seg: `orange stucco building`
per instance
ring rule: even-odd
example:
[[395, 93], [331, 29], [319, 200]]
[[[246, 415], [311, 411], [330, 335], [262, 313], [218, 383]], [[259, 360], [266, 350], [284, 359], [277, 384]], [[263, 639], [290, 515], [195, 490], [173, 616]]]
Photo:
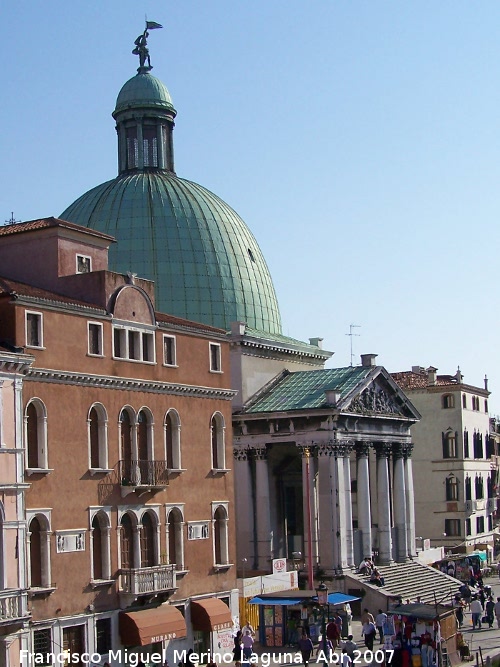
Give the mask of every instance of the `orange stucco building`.
[[[0, 227], [0, 342], [23, 370], [18, 390], [18, 434], [11, 433], [1, 447], [19, 450], [11, 474], [18, 485], [21, 533], [17, 588], [28, 599], [6, 635], [25, 656], [90, 652], [113, 663], [113, 651], [163, 652], [173, 665], [174, 650], [204, 651], [232, 644], [230, 636], [239, 601], [236, 585], [231, 429], [231, 401], [235, 393], [230, 387], [229, 344], [224, 330], [154, 312], [154, 285], [131, 274], [125, 276], [107, 270], [107, 252], [113, 238], [58, 219], [51, 218]], [[3, 400], [2, 423], [15, 423], [12, 404]], [[2, 547], [4, 561], [12, 553], [12, 539], [7, 534]]]

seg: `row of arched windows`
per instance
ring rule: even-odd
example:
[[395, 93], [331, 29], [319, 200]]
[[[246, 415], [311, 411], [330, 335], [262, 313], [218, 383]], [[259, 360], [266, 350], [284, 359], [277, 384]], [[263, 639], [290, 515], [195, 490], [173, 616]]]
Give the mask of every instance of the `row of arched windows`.
[[[125, 406], [120, 412], [118, 422], [120, 454], [119, 459], [125, 462], [162, 460], [166, 462], [167, 470], [181, 470], [181, 420], [178, 412], [174, 409], [170, 409], [165, 413], [162, 426], [163, 434], [161, 452], [155, 442], [154, 418], [150, 409], [144, 406], [137, 412], [129, 406]], [[48, 469], [47, 435], [47, 413], [44, 403], [36, 397], [27, 404], [25, 411], [25, 435], [28, 469], [44, 470]], [[91, 406], [87, 418], [89, 453], [89, 469], [94, 470], [105, 470], [109, 468], [108, 453], [108, 416], [103, 404], [96, 403]], [[216, 412], [210, 417], [209, 434], [211, 465], [212, 469], [224, 470], [226, 466], [225, 457], [225, 421], [221, 412]]]
[[[170, 506], [167, 512], [165, 543], [165, 548], [161, 550], [160, 535], [160, 522], [158, 514], [147, 507], [136, 510], [129, 509], [119, 516], [118, 529], [118, 561], [113, 569], [111, 558], [111, 548], [112, 530], [110, 514], [105, 509], [96, 510], [91, 517], [91, 528], [89, 532], [90, 570], [90, 581], [107, 581], [113, 579], [113, 571], [119, 569], [122, 576], [121, 588], [127, 588], [127, 575], [129, 571], [171, 564], [176, 571], [185, 571], [185, 522], [182, 507]], [[28, 529], [30, 588], [47, 588], [52, 586], [51, 581], [50, 553], [51, 519], [50, 514], [38, 513], [28, 521]], [[212, 503], [212, 542], [214, 566], [223, 566], [229, 563], [228, 542], [228, 514], [226, 504]]]

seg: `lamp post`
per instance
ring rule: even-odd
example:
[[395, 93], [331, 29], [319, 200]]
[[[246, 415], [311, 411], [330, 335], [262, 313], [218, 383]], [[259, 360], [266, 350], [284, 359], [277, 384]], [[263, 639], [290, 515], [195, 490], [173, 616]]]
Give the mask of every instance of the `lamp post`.
[[246, 607], [245, 586], [245, 582], [246, 566], [248, 562], [248, 558], [241, 558], [243, 573], [242, 580], [242, 599], [243, 597], [242, 603], [243, 619], [243, 623], [241, 627], [246, 624]]
[[323, 663], [324, 667], [326, 667], [329, 660], [326, 654], [327, 647], [326, 626], [326, 613], [328, 606], [328, 588], [322, 581], [316, 589], [317, 599], [321, 610], [322, 616], [322, 623], [321, 627], [322, 643], [323, 656], [324, 660]]

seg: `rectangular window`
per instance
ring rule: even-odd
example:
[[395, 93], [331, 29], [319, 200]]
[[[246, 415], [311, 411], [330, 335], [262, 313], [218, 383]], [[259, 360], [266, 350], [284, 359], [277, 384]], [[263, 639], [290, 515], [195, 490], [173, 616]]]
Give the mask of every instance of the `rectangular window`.
[[76, 272], [81, 274], [82, 273], [87, 273], [91, 272], [91, 256], [76, 255]]
[[476, 517], [476, 530], [477, 534], [484, 533], [484, 516], [478, 516], [480, 517]]
[[210, 343], [210, 372], [221, 372], [221, 348], [220, 344], [214, 343]]
[[451, 537], [456, 537], [461, 536], [461, 527], [459, 519], [445, 519], [445, 530], [446, 536]]
[[113, 327], [113, 355], [116, 358], [148, 362], [154, 362], [155, 358], [155, 342], [154, 333], [147, 331], [140, 331], [120, 326]]
[[466, 536], [470, 536], [472, 533], [471, 525], [471, 521], [468, 517], [468, 519], [466, 519]]
[[148, 333], [142, 332], [142, 357], [143, 361], [154, 361], [154, 337], [152, 333]]
[[114, 328], [113, 334], [114, 346], [114, 356], [120, 358], [126, 358], [126, 330], [119, 328]]
[[30, 347], [43, 347], [42, 313], [26, 312], [26, 345]]
[[164, 360], [164, 365], [171, 366], [176, 366], [176, 340], [175, 336], [163, 335]]
[[89, 322], [88, 325], [88, 354], [90, 355], [103, 356], [103, 329], [101, 324], [97, 323]]
[[52, 650], [51, 628], [39, 630], [33, 631], [33, 651], [34, 653], [33, 660], [35, 664], [45, 666], [52, 665], [52, 661], [50, 658], [50, 654]]
[[112, 648], [111, 639], [111, 618], [105, 618], [101, 619], [96, 619], [96, 647], [97, 653], [102, 655], [110, 652]]

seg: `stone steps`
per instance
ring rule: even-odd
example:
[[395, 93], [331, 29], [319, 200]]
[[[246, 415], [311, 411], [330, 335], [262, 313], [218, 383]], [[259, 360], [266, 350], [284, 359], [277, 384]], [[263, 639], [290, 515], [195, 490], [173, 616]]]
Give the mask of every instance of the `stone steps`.
[[384, 587], [377, 587], [369, 583], [369, 576], [361, 575], [355, 575], [359, 582], [373, 590], [374, 589], [391, 596], [401, 596], [404, 604], [408, 598], [413, 603], [419, 596], [422, 602], [430, 604], [438, 603], [445, 604], [450, 604], [454, 594], [458, 592], [459, 581], [433, 568], [414, 561], [403, 563], [397, 563], [385, 566], [376, 566], [384, 580]]

